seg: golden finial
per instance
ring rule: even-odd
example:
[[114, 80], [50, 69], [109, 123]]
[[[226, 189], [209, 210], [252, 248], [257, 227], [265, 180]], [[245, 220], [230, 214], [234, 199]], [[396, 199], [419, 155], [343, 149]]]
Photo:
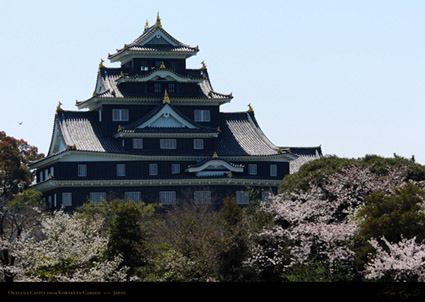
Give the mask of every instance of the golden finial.
[[128, 45], [126, 44], [124, 44], [123, 49], [126, 50], [128, 49]]
[[124, 71], [121, 71], [119, 77], [120, 78], [124, 78], [125, 76], [123, 72]]
[[165, 69], [166, 67], [164, 62], [162, 60], [162, 62], [159, 68], [161, 69]]
[[103, 65], [104, 61], [105, 60], [101, 59], [99, 64], [99, 68], [105, 68], [104, 63]]
[[204, 61], [201, 62], [202, 66], [201, 69], [206, 69], [207, 67]]
[[167, 104], [166, 103], [170, 104], [170, 99], [168, 95], [166, 88], [164, 91], [163, 104]]
[[211, 156], [214, 158], [218, 158], [218, 155], [215, 151], [214, 154]]
[[282, 153], [282, 148], [280, 146], [277, 151], [279, 154]]
[[77, 148], [75, 144], [72, 146], [72, 150], [77, 150]]
[[250, 103], [248, 104], [248, 108], [247, 112], [253, 112], [253, 109]]
[[122, 129], [121, 125], [118, 125], [117, 131], [120, 132], [122, 131]]
[[217, 131], [217, 132], [221, 132], [220, 126], [218, 126]]
[[56, 106], [56, 111], [62, 111], [63, 109], [61, 107], [62, 104], [59, 100], [57, 107]]
[[230, 170], [227, 174], [228, 179], [229, 178], [232, 178], [232, 173]]
[[157, 17], [155, 27], [157, 28], [159, 28], [157, 27], [162, 28], [161, 19], [159, 15], [159, 11], [157, 14]]
[[149, 24], [147, 19], [144, 27], [145, 30], [149, 28]]

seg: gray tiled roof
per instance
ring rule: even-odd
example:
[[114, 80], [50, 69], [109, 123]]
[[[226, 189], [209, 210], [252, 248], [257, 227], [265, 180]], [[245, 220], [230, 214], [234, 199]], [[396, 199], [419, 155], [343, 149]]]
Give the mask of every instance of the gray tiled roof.
[[256, 156], [278, 155], [278, 147], [271, 143], [260, 128], [254, 116], [254, 113], [242, 112], [237, 112], [235, 113], [221, 113], [220, 122], [220, 128], [221, 132], [216, 147], [218, 156], [245, 156], [249, 155]]

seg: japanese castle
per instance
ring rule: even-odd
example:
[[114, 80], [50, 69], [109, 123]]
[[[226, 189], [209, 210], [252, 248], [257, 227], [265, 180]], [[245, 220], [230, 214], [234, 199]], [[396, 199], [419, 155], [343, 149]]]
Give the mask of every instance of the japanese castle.
[[46, 157], [32, 163], [30, 168], [36, 170], [36, 182], [32, 187], [42, 192], [45, 200], [52, 210], [63, 206], [70, 211], [88, 201], [98, 202], [104, 199], [119, 198], [149, 203], [156, 202], [167, 205], [189, 199], [196, 203], [219, 205], [225, 196], [234, 196], [239, 204], [247, 204], [251, 198], [267, 200], [271, 193], [275, 193], [283, 178], [291, 172], [291, 164], [308, 159], [316, 158], [322, 155], [321, 147], [288, 147], [276, 146], [265, 136], [258, 123], [250, 104], [246, 112], [220, 112], [220, 106], [233, 100], [232, 94], [219, 93], [212, 88], [210, 76], [205, 64], [196, 69], [187, 68], [186, 60], [198, 53], [199, 49], [182, 43], [169, 34], [162, 26], [159, 14], [154, 25], [150, 26], [146, 23], [143, 33], [130, 44], [126, 44], [108, 57], [111, 63], [120, 62], [120, 67], [106, 67], [102, 59], [99, 65], [94, 93], [89, 99], [75, 102], [79, 111], [62, 110], [60, 102], [56, 110], [50, 147]]

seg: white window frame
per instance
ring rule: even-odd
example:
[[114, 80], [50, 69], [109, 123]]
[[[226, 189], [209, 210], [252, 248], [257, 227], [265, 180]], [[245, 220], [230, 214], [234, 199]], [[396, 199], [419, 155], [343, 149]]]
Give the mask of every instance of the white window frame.
[[194, 121], [197, 122], [210, 122], [211, 120], [211, 115], [210, 110], [205, 110], [195, 109], [194, 112]]
[[85, 164], [78, 164], [78, 177], [87, 177], [87, 165]]
[[63, 192], [62, 195], [62, 205], [65, 206], [72, 206], [72, 193], [70, 192]]
[[125, 192], [125, 198], [126, 202], [133, 201], [137, 203], [139, 203], [141, 200], [141, 192]]
[[199, 139], [193, 139], [193, 148], [196, 150], [203, 150], [204, 148], [204, 141], [205, 140], [197, 138]]
[[257, 164], [248, 164], [248, 174], [251, 175], [257, 175]]
[[194, 194], [194, 202], [197, 204], [211, 204], [211, 191], [195, 191]]
[[159, 202], [162, 204], [167, 205], [174, 204], [176, 201], [176, 191], [160, 191], [159, 194]]
[[106, 200], [106, 192], [90, 192], [90, 201], [97, 203], [102, 202], [102, 200]]
[[143, 138], [133, 138], [133, 149], [143, 149]]
[[177, 149], [177, 139], [170, 138], [168, 139], [160, 139], [160, 149], [167, 149], [171, 150]]
[[236, 200], [237, 204], [245, 205], [249, 203], [249, 192], [247, 191], [236, 191]]
[[129, 119], [129, 110], [127, 109], [112, 109], [112, 121], [128, 121]]
[[116, 175], [120, 177], [122, 177], [126, 176], [126, 168], [125, 164], [117, 164], [116, 167]]
[[171, 173], [174, 174], [180, 174], [181, 166], [182, 165], [174, 163], [172, 164], [171, 165]]
[[278, 168], [277, 169], [277, 164], [270, 164], [270, 175], [271, 177], [275, 177], [277, 176], [277, 172]]
[[158, 175], [158, 164], [156, 163], [150, 163], [149, 166], [149, 174], [150, 176], [154, 176]]

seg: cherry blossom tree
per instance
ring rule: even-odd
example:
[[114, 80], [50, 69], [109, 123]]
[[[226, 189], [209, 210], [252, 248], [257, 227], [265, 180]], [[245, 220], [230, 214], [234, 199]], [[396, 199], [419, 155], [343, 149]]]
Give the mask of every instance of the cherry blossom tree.
[[416, 243], [416, 238], [408, 239], [404, 238], [400, 241], [396, 243], [391, 243], [386, 240], [384, 236], [381, 239], [385, 246], [381, 246], [377, 240], [373, 239], [370, 240], [370, 244], [376, 249], [376, 256], [370, 261], [366, 267], [366, 272], [365, 277], [372, 280], [395, 281], [412, 281], [425, 282], [425, 243]]
[[78, 281], [82, 282], [123, 281], [126, 276], [127, 267], [119, 268], [122, 259], [118, 256], [109, 261], [104, 255], [107, 248], [108, 238], [100, 235], [100, 229], [103, 222], [99, 220], [89, 222], [74, 215], [67, 214], [62, 211], [58, 211], [50, 215], [46, 215], [42, 218], [40, 232], [23, 232], [20, 239], [13, 243], [13, 247], [8, 247], [16, 258], [16, 266], [14, 267], [15, 281], [49, 281], [59, 282]]

